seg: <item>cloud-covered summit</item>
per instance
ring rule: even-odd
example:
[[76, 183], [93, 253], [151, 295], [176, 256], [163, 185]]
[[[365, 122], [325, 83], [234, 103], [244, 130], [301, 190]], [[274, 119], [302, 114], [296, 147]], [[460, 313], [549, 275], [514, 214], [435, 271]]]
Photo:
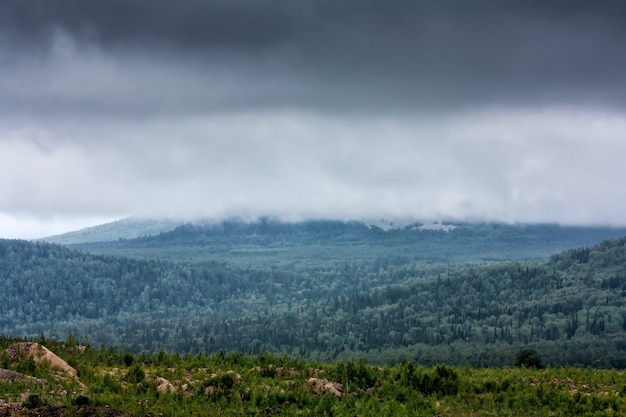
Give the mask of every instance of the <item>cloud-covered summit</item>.
[[337, 217], [390, 216], [475, 218], [514, 221], [549, 221], [626, 224], [620, 162], [626, 151], [626, 5], [620, 1], [436, 1], [226, 0], [171, 2], [159, 0], [7, 0], [0, 4], [0, 162], [5, 173], [0, 180], [0, 219], [113, 218], [127, 214], [176, 215], [274, 214], [289, 217]]

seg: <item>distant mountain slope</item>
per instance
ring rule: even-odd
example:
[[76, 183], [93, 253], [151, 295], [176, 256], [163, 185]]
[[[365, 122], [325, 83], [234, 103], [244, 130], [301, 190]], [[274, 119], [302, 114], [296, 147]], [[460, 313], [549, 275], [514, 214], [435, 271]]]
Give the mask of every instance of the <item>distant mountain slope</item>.
[[364, 258], [340, 263], [323, 263], [297, 268], [242, 268], [218, 262], [192, 263], [143, 260], [86, 254], [57, 245], [0, 239], [0, 333], [20, 336], [46, 334], [63, 337], [70, 331], [80, 338], [87, 335], [92, 342], [125, 345], [136, 351], [166, 348], [187, 352], [234, 350], [255, 353], [266, 351], [294, 354], [323, 360], [363, 356], [376, 363], [411, 358], [423, 363], [445, 362], [478, 366], [510, 364], [511, 351], [530, 345], [540, 350], [547, 363], [626, 368], [626, 238], [555, 254], [544, 262], [511, 262], [472, 266]]
[[54, 243], [66, 245], [91, 242], [110, 241], [121, 239], [131, 239], [153, 235], [172, 230], [184, 222], [168, 219], [144, 219], [129, 217], [112, 222], [62, 234], [43, 238], [38, 240]]
[[352, 261], [367, 259], [393, 259], [405, 262], [475, 262], [513, 260], [535, 260], [544, 259], [555, 253], [575, 247], [591, 246], [605, 240], [626, 236], [626, 228], [560, 226], [547, 224], [525, 225], [514, 225], [495, 223], [464, 223], [437, 225], [416, 223], [398, 228], [383, 229], [360, 221], [349, 222], [322, 220], [291, 223], [262, 219], [254, 222], [230, 221], [201, 225], [182, 225], [173, 230], [146, 237], [109, 242], [97, 242], [72, 245], [72, 247], [94, 253], [124, 256], [200, 262], [209, 260], [224, 261], [243, 266], [267, 267]]

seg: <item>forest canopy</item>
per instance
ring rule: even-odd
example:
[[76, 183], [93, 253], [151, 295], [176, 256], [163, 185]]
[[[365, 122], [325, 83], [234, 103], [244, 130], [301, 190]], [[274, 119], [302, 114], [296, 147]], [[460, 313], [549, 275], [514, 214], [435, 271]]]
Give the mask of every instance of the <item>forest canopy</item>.
[[[223, 224], [220, 229], [187, 226], [152, 237], [99, 244], [92, 249], [125, 248], [138, 257], [97, 254], [42, 242], [0, 240], [0, 333], [15, 336], [64, 336], [71, 332], [79, 339], [125, 347], [134, 352], [168, 349], [184, 353], [235, 351], [250, 354], [270, 352], [317, 360], [364, 359], [371, 363], [395, 363], [407, 358], [426, 365], [441, 363], [480, 366], [504, 366], [513, 364], [515, 352], [528, 347], [538, 350], [544, 363], [626, 369], [626, 242], [624, 238], [556, 253], [542, 261], [507, 260], [515, 247], [523, 248], [523, 241], [530, 241], [528, 252], [519, 249], [517, 256], [523, 259], [555, 243], [557, 239], [544, 238], [556, 230], [553, 226], [531, 229], [497, 226], [467, 228], [448, 232], [402, 229], [390, 232], [354, 224], [313, 222], [305, 225], [259, 224]], [[459, 251], [454, 261], [428, 258], [425, 254], [445, 246]], [[488, 249], [498, 260], [468, 262], [480, 247]], [[147, 256], [151, 248], [180, 254], [178, 260]], [[580, 240], [584, 234], [561, 229], [560, 235]], [[309, 248], [328, 257], [305, 257]], [[221, 262], [213, 255], [217, 253], [226, 254]], [[415, 257], [406, 255], [411, 247]]]

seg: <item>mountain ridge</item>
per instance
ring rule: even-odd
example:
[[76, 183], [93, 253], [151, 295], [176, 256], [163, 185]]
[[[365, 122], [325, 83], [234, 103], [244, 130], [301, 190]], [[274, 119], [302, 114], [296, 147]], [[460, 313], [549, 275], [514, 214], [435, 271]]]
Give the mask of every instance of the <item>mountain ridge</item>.
[[574, 247], [582, 247], [596, 244], [603, 240], [626, 236], [626, 228], [564, 226], [545, 224], [512, 225], [501, 223], [411, 223], [400, 227], [384, 229], [361, 221], [317, 220], [289, 222], [263, 218], [252, 222], [235, 219], [203, 224], [187, 223], [155, 235], [105, 242], [90, 242], [67, 245], [88, 252], [119, 256], [194, 262], [210, 261], [225, 261], [233, 264], [272, 267], [316, 260], [328, 262], [354, 261], [364, 258], [400, 258], [413, 261], [460, 262], [490, 262], [510, 260], [535, 260], [544, 259], [555, 253]]
[[171, 230], [184, 223], [182, 220], [168, 219], [155, 219], [127, 217], [111, 222], [97, 225], [61, 234], [44, 237], [36, 240], [52, 243], [65, 244], [64, 245], [90, 242], [105, 241], [111, 241], [121, 239], [130, 239], [148, 236]]

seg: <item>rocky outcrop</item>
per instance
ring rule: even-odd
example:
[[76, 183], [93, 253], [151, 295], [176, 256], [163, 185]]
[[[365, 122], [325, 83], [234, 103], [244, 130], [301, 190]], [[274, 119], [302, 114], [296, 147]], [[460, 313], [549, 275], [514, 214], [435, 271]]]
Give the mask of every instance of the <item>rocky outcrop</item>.
[[317, 394], [322, 394], [329, 393], [334, 395], [338, 398], [343, 398], [342, 384], [335, 382], [330, 381], [326, 379], [315, 378], [311, 378], [307, 381], [312, 385], [313, 391]]
[[20, 342], [11, 346], [5, 351], [11, 360], [16, 360], [22, 356], [28, 356], [32, 357], [36, 364], [40, 364], [46, 362], [50, 364], [51, 369], [55, 369], [70, 377], [78, 378], [78, 374], [76, 370], [55, 354], [44, 346], [34, 342]]

